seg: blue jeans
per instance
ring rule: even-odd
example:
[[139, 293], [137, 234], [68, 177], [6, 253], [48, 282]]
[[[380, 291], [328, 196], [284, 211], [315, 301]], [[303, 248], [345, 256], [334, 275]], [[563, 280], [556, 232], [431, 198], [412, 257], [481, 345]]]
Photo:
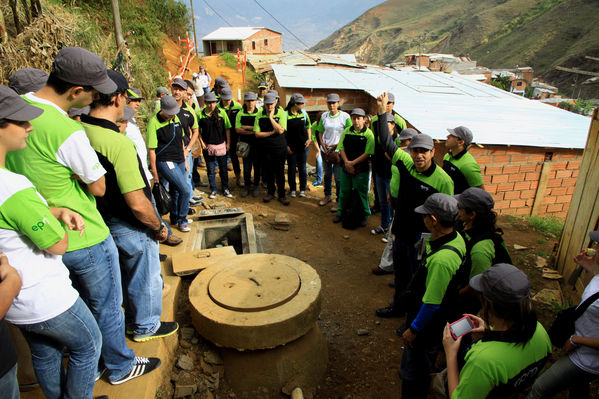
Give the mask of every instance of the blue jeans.
[[379, 198], [379, 203], [381, 214], [381, 227], [386, 229], [389, 227], [391, 220], [393, 216], [393, 210], [390, 205], [387, 198], [388, 198], [390, 187], [390, 178], [384, 178], [374, 173], [374, 179]]
[[187, 180], [190, 187], [190, 195], [189, 200], [191, 200], [193, 196], [194, 182], [193, 184], [192, 175], [194, 162], [193, 157], [190, 150], [187, 158], [188, 168], [185, 175]]
[[287, 154], [288, 172], [288, 182], [290, 191], [296, 191], [296, 167], [298, 172], [299, 178], [299, 191], [306, 191], [307, 176], [306, 167], [307, 153], [308, 149], [301, 149], [296, 151], [292, 154]]
[[568, 389], [568, 398], [573, 399], [584, 399], [589, 397], [589, 382], [595, 379], [599, 378], [599, 375], [588, 373], [578, 367], [570, 360], [569, 356], [566, 355], [557, 360], [554, 364], [537, 378], [529, 394], [525, 399], [532, 399], [551, 398], [562, 391]]
[[254, 174], [253, 183], [256, 188], [259, 185], [261, 172], [258, 160], [258, 155], [255, 146], [257, 144], [250, 144], [250, 149], [249, 153], [247, 157], [243, 158], [243, 171], [245, 188], [249, 190], [250, 186], [252, 183], [252, 168]]
[[[47, 399], [78, 398], [91, 398], [95, 382], [95, 378], [101, 351], [102, 341], [100, 330], [92, 314], [82, 299], [78, 297], [75, 303], [66, 311], [53, 318], [43, 322], [19, 326], [31, 349], [33, 364], [37, 378]], [[67, 370], [62, 365], [63, 351], [66, 346], [70, 352]]]
[[340, 164], [330, 164], [326, 162], [325, 157], [325, 153], [321, 151], [321, 155], [323, 160], [324, 172], [324, 192], [325, 196], [331, 196], [332, 192], [332, 179], [334, 174], [336, 189], [336, 196], [338, 201], [339, 196], [340, 184]]
[[162, 310], [162, 293], [163, 281], [161, 275], [161, 269], [159, 257], [159, 246], [157, 241], [153, 239], [153, 233], [148, 229], [137, 228], [117, 218], [112, 218], [107, 224], [118, 249], [119, 255], [124, 296], [125, 322], [128, 331], [133, 331], [136, 338], [142, 338], [153, 334], [160, 326], [160, 318]]
[[[187, 224], [187, 216], [189, 209], [189, 200], [193, 192], [190, 188], [188, 181], [186, 179], [185, 162], [156, 162], [157, 170], [161, 178], [169, 182], [169, 191], [171, 195], [173, 204], [171, 208], [170, 217], [171, 224]], [[168, 164], [173, 164], [173, 169], [169, 168]]]
[[207, 155], [207, 153], [204, 153], [205, 162], [206, 162], [208, 178], [211, 191], [217, 191], [216, 180], [216, 170], [217, 164], [219, 169], [219, 174], [221, 181], [221, 186], [223, 191], [228, 189], [228, 180], [227, 159], [227, 155], [219, 156], [215, 156]]
[[108, 370], [110, 380], [118, 380], [130, 372], [133, 366], [135, 354], [126, 344], [124, 318], [121, 306], [123, 301], [122, 295], [121, 274], [119, 268], [118, 251], [111, 234], [104, 241], [93, 246], [65, 253], [62, 258], [63, 262], [71, 272], [71, 281], [95, 317], [102, 335], [102, 348], [101, 355], [103, 364]]
[[322, 182], [323, 178], [323, 158], [321, 155], [320, 151], [319, 151], [316, 156], [316, 181], [321, 182]]
[[10, 399], [20, 399], [19, 384], [17, 378], [17, 364], [16, 364], [0, 378], [0, 392], [2, 392], [3, 398]]

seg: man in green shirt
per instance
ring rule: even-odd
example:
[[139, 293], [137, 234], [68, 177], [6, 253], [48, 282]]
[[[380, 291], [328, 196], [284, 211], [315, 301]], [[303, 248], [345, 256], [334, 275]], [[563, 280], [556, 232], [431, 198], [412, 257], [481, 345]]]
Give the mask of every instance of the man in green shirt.
[[368, 198], [369, 182], [370, 172], [369, 159], [374, 153], [374, 147], [375, 145], [373, 132], [365, 126], [365, 111], [360, 108], [355, 108], [351, 113], [352, 126], [345, 129], [341, 135], [337, 148], [343, 161], [343, 167], [341, 171], [340, 182], [341, 183], [339, 205], [336, 215], [332, 222], [337, 223], [342, 220], [343, 211], [347, 208], [349, 199], [353, 190], [355, 190], [359, 196], [363, 207], [363, 214], [359, 224], [364, 226], [370, 213]]
[[463, 126], [459, 126], [453, 129], [447, 129], [449, 133], [445, 145], [448, 149], [448, 153], [443, 157], [443, 169], [447, 172], [454, 182], [454, 190], [455, 194], [459, 194], [470, 187], [477, 187], [484, 189], [480, 167], [474, 158], [468, 151], [468, 147], [472, 142], [473, 136], [471, 130]]
[[51, 207], [67, 207], [82, 216], [86, 226], [83, 233], [67, 230], [69, 246], [62, 259], [70, 271], [73, 283], [95, 317], [102, 334], [102, 357], [104, 366], [108, 369], [110, 383], [119, 384], [148, 372], [153, 368], [146, 358], [136, 358], [134, 352], [126, 346], [124, 319], [122, 311], [122, 292], [118, 251], [106, 225], [97, 209], [94, 195], [103, 196], [106, 189], [104, 175], [105, 171], [80, 124], [68, 117], [67, 111], [72, 108], [81, 108], [91, 103], [98, 93], [113, 93], [117, 86], [107, 75], [105, 64], [100, 57], [82, 48], [68, 47], [62, 49], [56, 56], [46, 85], [37, 92], [25, 95], [25, 101], [45, 110], [41, 116], [31, 121], [35, 130], [29, 137], [27, 147], [23, 150], [11, 152], [7, 158], [7, 165], [10, 170], [26, 176], [36, 187]]

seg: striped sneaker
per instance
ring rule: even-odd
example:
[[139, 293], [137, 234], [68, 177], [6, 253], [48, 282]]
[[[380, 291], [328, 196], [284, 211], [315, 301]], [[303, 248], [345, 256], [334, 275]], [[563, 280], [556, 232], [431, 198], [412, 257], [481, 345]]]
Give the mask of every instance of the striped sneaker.
[[126, 375], [120, 379], [115, 381], [109, 381], [113, 385], [121, 384], [128, 381], [132, 379], [149, 373], [155, 369], [160, 366], [161, 362], [159, 358], [155, 358], [135, 357], [135, 362], [131, 371]]

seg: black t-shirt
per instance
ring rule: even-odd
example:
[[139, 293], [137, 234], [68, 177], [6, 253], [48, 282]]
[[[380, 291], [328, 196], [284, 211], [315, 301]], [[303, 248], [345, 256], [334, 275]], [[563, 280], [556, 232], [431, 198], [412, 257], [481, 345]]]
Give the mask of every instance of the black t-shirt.
[[192, 133], [192, 129], [195, 122], [195, 117], [192, 112], [188, 107], [187, 104], [182, 104], [184, 105], [180, 107], [180, 111], [177, 115], [181, 123], [184, 135], [183, 136], [183, 142], [186, 147], [189, 143], [191, 138]]
[[2, 318], [0, 321], [0, 379], [10, 370], [14, 367], [17, 362], [17, 354], [9, 331], [5, 321]]
[[156, 161], [159, 162], [169, 162], [168, 161], [180, 163], [185, 161], [182, 144], [183, 142], [183, 132], [181, 124], [177, 116], [174, 120], [168, 121], [160, 116], [160, 112], [156, 116], [160, 126], [156, 130], [157, 141], [156, 156]]
[[226, 114], [222, 109], [216, 108], [211, 115], [207, 115], [203, 109], [199, 119], [199, 126], [202, 139], [205, 144], [212, 144], [214, 145], [221, 144], [226, 141], [226, 129], [231, 125], [227, 126], [228, 117], [225, 120]]
[[[286, 152], [287, 144], [285, 133], [281, 134], [274, 134], [265, 138], [256, 138], [256, 142], [260, 147], [260, 151], [271, 151], [274, 153]], [[262, 110], [257, 115], [259, 131], [262, 132], [270, 132], [274, 130], [274, 128], [268, 116]], [[273, 118], [277, 123], [281, 124], [281, 119], [286, 117], [286, 115], [282, 108], [278, 107]]]
[[293, 153], [301, 151], [305, 148], [305, 142], [308, 140], [307, 125], [308, 122], [306, 116], [300, 111], [297, 115], [293, 115], [288, 112], [286, 136], [287, 143]]

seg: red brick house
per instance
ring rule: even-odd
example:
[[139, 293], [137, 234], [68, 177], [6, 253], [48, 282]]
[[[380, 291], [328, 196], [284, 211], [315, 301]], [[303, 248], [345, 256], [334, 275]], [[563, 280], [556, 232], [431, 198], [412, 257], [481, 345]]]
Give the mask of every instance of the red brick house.
[[202, 38], [204, 55], [208, 56], [224, 52], [236, 53], [237, 49], [241, 51], [247, 51], [247, 53], [262, 54], [277, 54], [282, 52], [282, 34], [273, 30], [262, 27], [221, 27]]

